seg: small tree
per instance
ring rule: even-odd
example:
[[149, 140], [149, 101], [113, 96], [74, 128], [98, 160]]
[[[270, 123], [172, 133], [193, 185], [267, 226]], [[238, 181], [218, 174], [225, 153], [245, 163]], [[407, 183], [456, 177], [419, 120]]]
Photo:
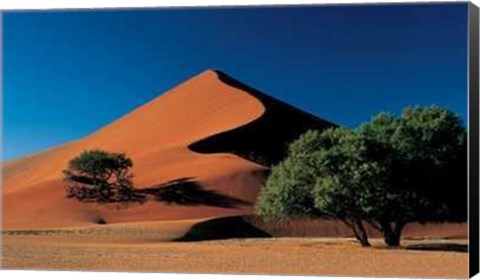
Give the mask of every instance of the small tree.
[[63, 171], [64, 175], [66, 194], [67, 198], [75, 198], [81, 201], [104, 203], [113, 202], [127, 202], [136, 196], [132, 187], [132, 176], [129, 169], [133, 166], [132, 160], [124, 154], [116, 153], [111, 153], [99, 150], [84, 151], [84, 152], [70, 161], [68, 165], [68, 169]]
[[255, 211], [264, 218], [289, 218], [302, 215], [340, 219], [351, 228], [355, 236], [364, 247], [369, 245], [368, 239], [363, 223], [367, 222], [373, 227], [383, 233], [385, 242], [388, 246], [398, 246], [403, 228], [409, 223], [414, 222], [424, 223], [451, 220], [464, 220], [466, 216], [466, 132], [459, 118], [450, 111], [437, 107], [418, 108], [406, 108], [399, 119], [384, 113], [378, 115], [369, 122], [354, 130], [340, 128], [327, 130], [323, 132], [313, 131], [308, 132], [291, 144], [287, 158], [277, 166], [273, 167], [271, 175], [261, 192]]

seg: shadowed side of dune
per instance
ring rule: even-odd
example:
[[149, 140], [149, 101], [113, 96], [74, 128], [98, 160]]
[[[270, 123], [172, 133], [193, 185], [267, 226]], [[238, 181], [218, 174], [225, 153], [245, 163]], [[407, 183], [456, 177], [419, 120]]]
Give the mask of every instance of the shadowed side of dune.
[[288, 144], [300, 135], [310, 129], [314, 129], [323, 130], [337, 125], [302, 111], [286, 103], [282, 102], [238, 81], [224, 73], [220, 71], [216, 71], [221, 81], [230, 86], [239, 89], [248, 93], [259, 100], [265, 108], [264, 114], [257, 119], [247, 124], [229, 131], [223, 132], [191, 144], [189, 148], [194, 151], [200, 153], [231, 153], [247, 159], [254, 162], [269, 166], [278, 162], [283, 159], [286, 154], [288, 148]]
[[271, 237], [270, 234], [257, 228], [251, 224], [246, 222], [242, 216], [234, 216], [232, 217], [226, 217], [213, 219], [198, 223], [191, 227], [189, 231], [183, 236], [172, 241], [186, 242], [193, 241], [198, 241], [215, 240], [237, 238], [262, 238]]

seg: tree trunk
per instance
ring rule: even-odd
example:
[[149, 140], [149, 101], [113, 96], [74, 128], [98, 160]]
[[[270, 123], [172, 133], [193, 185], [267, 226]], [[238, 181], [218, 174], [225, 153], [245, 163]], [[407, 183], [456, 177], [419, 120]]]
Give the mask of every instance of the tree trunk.
[[392, 247], [396, 247], [400, 246], [400, 243], [402, 231], [405, 225], [405, 223], [399, 222], [391, 224], [390, 222], [386, 223], [382, 223], [382, 228], [384, 237], [384, 241], [387, 246]]
[[400, 245], [400, 236], [395, 234], [392, 232], [385, 232], [384, 235], [384, 240], [387, 246], [392, 247], [399, 247]]
[[368, 240], [368, 236], [361, 220], [354, 220], [351, 224], [350, 222], [350, 226], [352, 229], [356, 238], [360, 243], [363, 247], [367, 247], [371, 246]]

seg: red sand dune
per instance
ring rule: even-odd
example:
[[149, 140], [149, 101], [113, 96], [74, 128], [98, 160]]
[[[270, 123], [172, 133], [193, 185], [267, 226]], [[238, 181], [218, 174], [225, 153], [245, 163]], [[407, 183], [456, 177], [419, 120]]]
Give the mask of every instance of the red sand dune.
[[[110, 224], [114, 223], [218, 217], [253, 213], [251, 205], [236, 202], [240, 200], [251, 203], [255, 201], [258, 192], [265, 178], [265, 167], [231, 153], [218, 152], [211, 146], [230, 151], [238, 150], [240, 154], [246, 150], [270, 149], [266, 156], [280, 153], [272, 148], [279, 149], [305, 128], [305, 124], [312, 124], [308, 127], [326, 127], [330, 124], [298, 110], [248, 87], [217, 71], [206, 71], [171, 90], [83, 139], [30, 156], [5, 162], [2, 167], [3, 175], [3, 224], [5, 229], [17, 229], [86, 226], [103, 220]], [[190, 179], [206, 192], [212, 191], [224, 200], [218, 201], [218, 196], [213, 196], [213, 202], [186, 205], [175, 203], [151, 202], [122, 209], [112, 206], [102, 206], [91, 203], [82, 203], [64, 197], [62, 174], [69, 160], [85, 150], [96, 148], [114, 152], [125, 152], [134, 162], [133, 172], [135, 187], [142, 188], [159, 185], [173, 180]], [[282, 126], [271, 126], [273, 120], [289, 119], [288, 123]], [[237, 137], [236, 141], [225, 140], [217, 141], [224, 134]], [[276, 145], [268, 145], [274, 135], [278, 137]], [[229, 141], [236, 144], [232, 146], [221, 144]], [[188, 146], [199, 142], [198, 148]], [[265, 126], [270, 137], [266, 139]], [[243, 134], [235, 135], [237, 129]], [[210, 138], [214, 142], [205, 144]]]
[[[247, 86], [220, 72], [209, 70], [189, 80], [85, 138], [33, 155], [3, 163], [3, 228], [8, 229], [39, 229], [94, 226], [100, 221], [123, 227], [128, 223], [144, 226], [150, 221], [160, 221], [151, 225], [156, 228], [163, 228], [183, 234], [193, 225], [209, 218], [252, 214], [252, 206], [265, 179], [266, 168], [258, 162], [276, 162], [284, 156], [287, 143], [309, 128], [323, 129], [335, 125], [310, 115]], [[184, 192], [179, 194], [182, 201], [163, 202], [153, 201], [124, 208], [87, 203], [65, 198], [62, 179], [62, 170], [66, 168], [68, 161], [88, 149], [101, 149], [113, 152], [125, 152], [134, 162], [133, 173], [136, 188], [147, 188], [164, 184], [168, 182], [186, 180], [187, 184], [178, 184], [178, 190], [192, 186], [198, 189], [187, 199]], [[351, 236], [351, 232], [339, 222], [318, 220], [311, 222], [298, 221], [285, 224], [265, 224], [257, 221], [252, 223], [276, 235], [319, 236]], [[466, 237], [466, 224], [429, 226], [411, 225], [406, 229], [406, 236], [441, 236]]]

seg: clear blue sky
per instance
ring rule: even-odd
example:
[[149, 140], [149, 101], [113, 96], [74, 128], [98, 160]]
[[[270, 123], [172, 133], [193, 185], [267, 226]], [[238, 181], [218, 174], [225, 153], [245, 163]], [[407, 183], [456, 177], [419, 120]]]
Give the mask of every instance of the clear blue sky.
[[8, 12], [3, 15], [3, 102], [3, 160], [34, 152], [85, 136], [150, 100], [188, 78], [208, 68], [221, 69], [245, 83], [318, 116], [349, 127], [355, 126], [381, 111], [399, 112], [403, 106], [436, 104], [451, 108], [466, 120], [467, 104], [467, 3], [434, 5], [333, 6], [266, 8], [88, 11], [22, 12]]

